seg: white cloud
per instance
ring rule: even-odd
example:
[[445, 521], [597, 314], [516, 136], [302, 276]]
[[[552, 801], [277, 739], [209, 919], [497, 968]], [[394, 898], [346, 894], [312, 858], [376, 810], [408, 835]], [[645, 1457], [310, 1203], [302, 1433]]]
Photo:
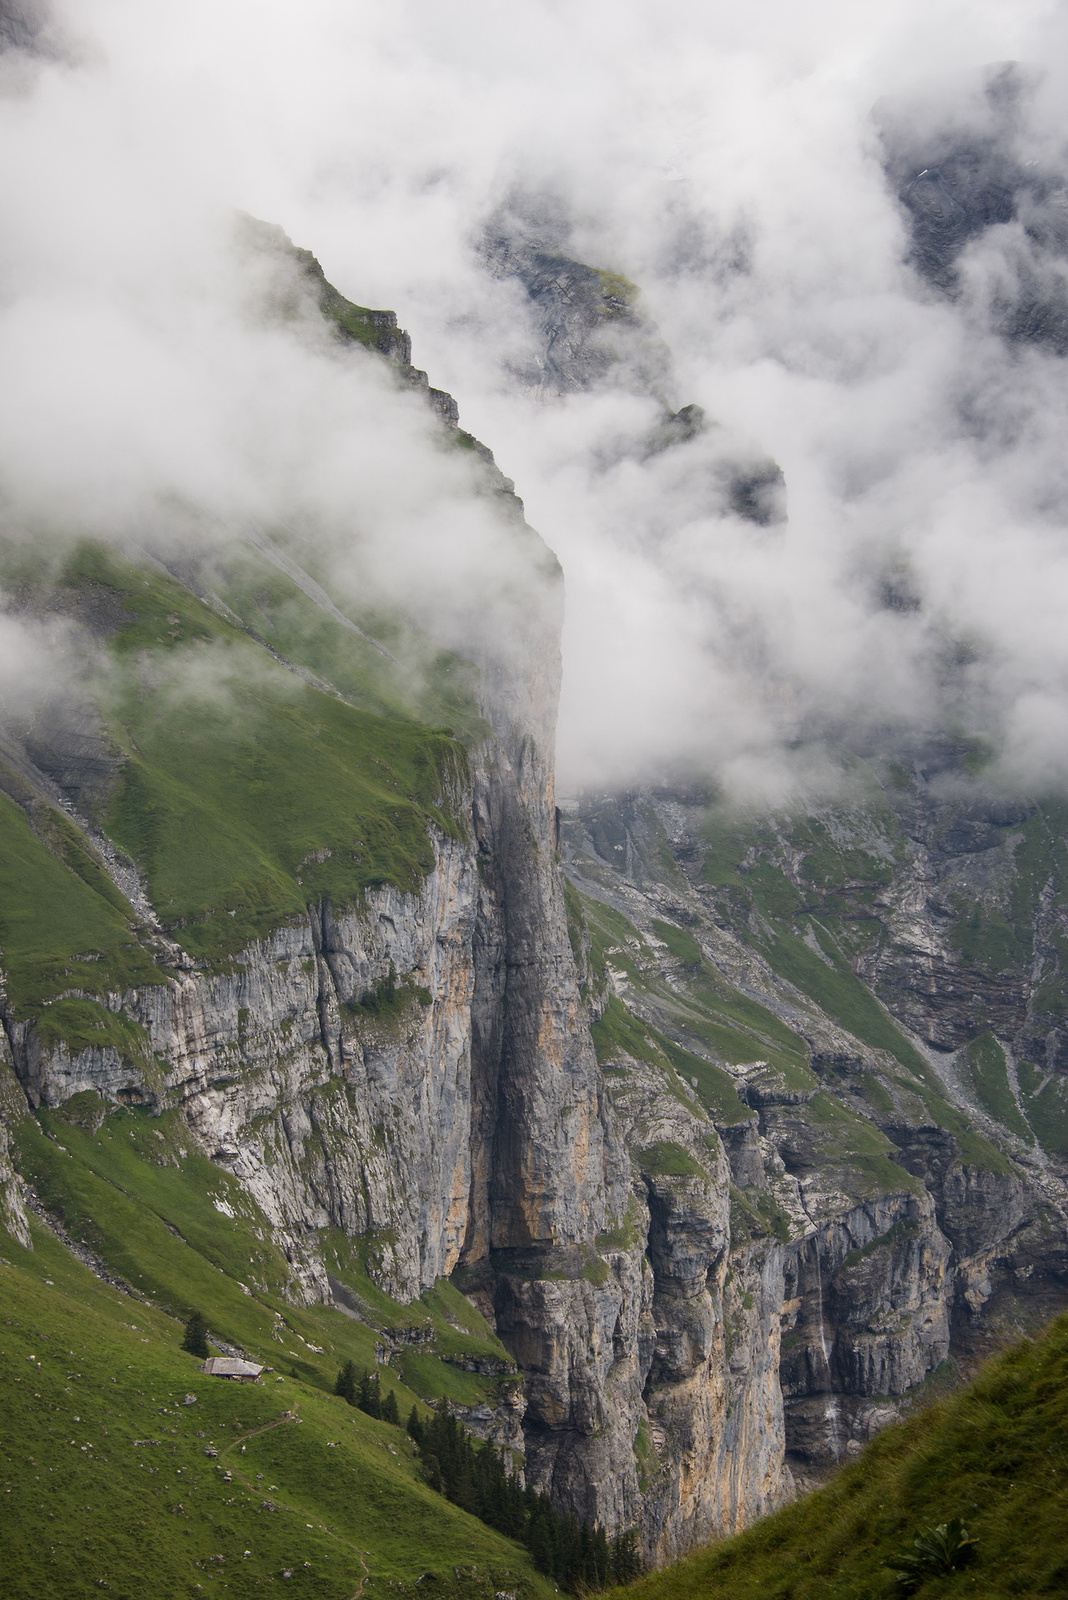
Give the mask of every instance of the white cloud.
[[[779, 789], [799, 774], [791, 741], [821, 724], [927, 723], [948, 716], [997, 738], [1023, 782], [1064, 781], [1066, 561], [1063, 361], [992, 333], [986, 312], [1029, 249], [1014, 224], [975, 243], [962, 259], [965, 299], [952, 306], [904, 266], [905, 224], [880, 170], [871, 108], [884, 97], [913, 95], [964, 118], [983, 64], [1008, 58], [1057, 63], [1065, 11], [1038, 0], [787, 6], [776, 0], [728, 10], [684, 0], [666, 12], [650, 0], [374, 5], [312, 0], [297, 14], [279, 1], [62, 1], [69, 59], [44, 63], [0, 102], [0, 197], [8, 227], [0, 255], [0, 479], [9, 513], [129, 537], [174, 521], [175, 504], [197, 506], [224, 525], [313, 520], [331, 539], [346, 582], [358, 573], [420, 608], [468, 612], [470, 598], [514, 581], [491, 520], [469, 497], [468, 463], [438, 451], [418, 400], [393, 393], [371, 362], [344, 363], [290, 331], [256, 327], [228, 236], [235, 208], [280, 222], [353, 300], [395, 307], [433, 381], [457, 394], [464, 423], [491, 445], [565, 569], [568, 587], [561, 759], [567, 781], [626, 779], [680, 759], [713, 768], [738, 790]], [[656, 456], [637, 447], [656, 423], [656, 403], [624, 390], [535, 399], [510, 377], [533, 347], [535, 328], [517, 285], [488, 277], [473, 246], [496, 204], [520, 191], [554, 193], [572, 217], [575, 254], [633, 279], [675, 362], [670, 404], [700, 403], [723, 430]], [[715, 473], [728, 454], [770, 453], [787, 474], [789, 524], [760, 530], [728, 513]], [[1029, 137], [1034, 160], [1060, 161], [1065, 132], [1056, 72], [1039, 90]], [[919, 610], [881, 608], [876, 594], [890, 572], [923, 599]]]

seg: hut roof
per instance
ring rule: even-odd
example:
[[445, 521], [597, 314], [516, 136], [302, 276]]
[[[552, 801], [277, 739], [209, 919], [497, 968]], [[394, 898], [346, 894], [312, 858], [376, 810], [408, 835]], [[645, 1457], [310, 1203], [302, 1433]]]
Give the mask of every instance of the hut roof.
[[213, 1357], [203, 1363], [201, 1369], [205, 1374], [224, 1377], [257, 1377], [264, 1370], [262, 1366], [242, 1359], [227, 1357]]

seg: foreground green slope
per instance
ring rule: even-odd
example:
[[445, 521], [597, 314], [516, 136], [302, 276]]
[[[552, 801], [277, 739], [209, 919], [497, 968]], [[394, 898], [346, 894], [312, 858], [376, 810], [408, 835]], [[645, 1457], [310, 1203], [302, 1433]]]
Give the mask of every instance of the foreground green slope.
[[[390, 1363], [378, 1365], [384, 1391], [393, 1390], [403, 1419], [414, 1406], [485, 1407], [516, 1384], [509, 1358], [483, 1319], [451, 1284], [443, 1281], [411, 1305], [399, 1305], [371, 1283], [363, 1269], [370, 1241], [335, 1235], [319, 1242], [349, 1307], [295, 1304], [293, 1268], [273, 1242], [268, 1221], [236, 1181], [198, 1152], [179, 1114], [110, 1105], [85, 1091], [56, 1111], [23, 1112], [12, 1127], [13, 1153], [50, 1217], [99, 1264], [94, 1273], [50, 1230], [33, 1218], [32, 1250], [0, 1232], [0, 1494], [0, 1589], [6, 1600], [100, 1592], [157, 1600], [206, 1592], [252, 1597], [285, 1583], [291, 1592], [346, 1600], [357, 1592], [431, 1584], [436, 1592], [469, 1595], [548, 1592], [524, 1551], [429, 1489], [405, 1432], [351, 1408], [331, 1392], [344, 1362], [372, 1370], [385, 1345]], [[208, 1379], [181, 1349], [182, 1322], [195, 1307], [206, 1314], [214, 1339], [274, 1369], [254, 1388]]]
[[[5, 1600], [105, 1592], [138, 1600], [211, 1592], [252, 1597], [286, 1584], [290, 1593], [336, 1598], [429, 1582], [440, 1593], [494, 1594], [504, 1587], [533, 1595], [545, 1589], [523, 1551], [428, 1488], [404, 1431], [352, 1409], [331, 1393], [338, 1366], [347, 1359], [369, 1368], [392, 1327], [422, 1325], [425, 1342], [379, 1369], [405, 1417], [413, 1404], [446, 1396], [460, 1407], [486, 1400], [500, 1381], [464, 1371], [449, 1359], [508, 1358], [472, 1307], [446, 1282], [412, 1306], [398, 1307], [365, 1279], [351, 1241], [338, 1239], [333, 1265], [363, 1316], [347, 1316], [331, 1306], [294, 1307], [280, 1296], [289, 1271], [250, 1203], [227, 1178], [182, 1145], [177, 1123], [120, 1110], [101, 1123], [88, 1095], [66, 1119], [25, 1120], [17, 1134], [23, 1162], [53, 1214], [139, 1294], [137, 1299], [90, 1272], [51, 1232], [34, 1222], [32, 1251], [0, 1235], [0, 1365], [5, 1393], [0, 1419], [0, 1562]], [[206, 1312], [214, 1333], [275, 1369], [255, 1388], [204, 1378], [195, 1359], [180, 1350], [181, 1320], [194, 1303]]]
[[814, 1600], [869, 1600], [901, 1592], [886, 1561], [913, 1551], [916, 1534], [959, 1517], [977, 1541], [972, 1559], [955, 1573], [929, 1577], [915, 1592], [921, 1599], [969, 1595], [985, 1600], [1017, 1595], [1064, 1595], [1068, 1588], [1068, 1319], [1062, 1316], [1039, 1341], [1024, 1343], [990, 1362], [966, 1390], [884, 1433], [822, 1490], [759, 1523], [739, 1537], [716, 1544], [626, 1590], [629, 1600]]

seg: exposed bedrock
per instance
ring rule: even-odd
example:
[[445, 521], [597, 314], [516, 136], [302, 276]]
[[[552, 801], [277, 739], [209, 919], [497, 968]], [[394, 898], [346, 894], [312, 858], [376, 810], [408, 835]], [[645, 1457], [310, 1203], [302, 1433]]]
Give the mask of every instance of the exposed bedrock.
[[939, 1230], [930, 1196], [884, 1195], [839, 1217], [787, 1255], [784, 1274], [784, 1333], [780, 1371], [786, 1411], [786, 1435], [789, 1458], [803, 1469], [838, 1460], [857, 1448], [895, 1412], [895, 1403], [943, 1361], [949, 1352], [952, 1296], [951, 1246]]

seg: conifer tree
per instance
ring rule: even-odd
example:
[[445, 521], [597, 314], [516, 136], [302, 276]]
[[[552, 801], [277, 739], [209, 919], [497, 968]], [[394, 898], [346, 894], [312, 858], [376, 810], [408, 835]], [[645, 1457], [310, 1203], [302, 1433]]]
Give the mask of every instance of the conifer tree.
[[590, 1594], [612, 1583], [629, 1583], [643, 1571], [636, 1530], [628, 1529], [610, 1542], [602, 1528], [556, 1512], [547, 1494], [540, 1494], [530, 1485], [521, 1489], [516, 1474], [506, 1471], [506, 1455], [492, 1443], [478, 1444], [452, 1413], [447, 1400], [442, 1400], [425, 1423], [413, 1405], [407, 1427], [414, 1441], [430, 1486], [496, 1529], [526, 1544], [535, 1567], [566, 1591], [578, 1595]]
[[610, 1555], [607, 1537], [603, 1528], [596, 1526], [591, 1539], [591, 1557], [594, 1576], [592, 1587], [604, 1587], [608, 1583], [610, 1575]]
[[534, 1564], [539, 1571], [548, 1576], [554, 1576], [557, 1556], [553, 1513], [546, 1497], [538, 1495], [534, 1508], [530, 1514], [526, 1541]]
[[395, 1393], [391, 1388], [381, 1403], [381, 1419], [397, 1427], [400, 1423], [399, 1412]]
[[623, 1584], [631, 1582], [641, 1574], [643, 1566], [638, 1547], [636, 1529], [630, 1528], [618, 1534], [611, 1544], [611, 1576], [614, 1583]]
[[335, 1394], [343, 1398], [351, 1405], [356, 1405], [356, 1370], [353, 1362], [349, 1359], [339, 1371], [335, 1386]]
[[380, 1383], [377, 1371], [371, 1374], [364, 1371], [360, 1378], [357, 1391], [356, 1402], [359, 1408], [369, 1415], [375, 1418], [380, 1418], [382, 1414], [381, 1407]]
[[199, 1310], [194, 1310], [186, 1322], [181, 1348], [189, 1353], [202, 1359], [209, 1358], [209, 1347], [207, 1341], [208, 1326], [205, 1318]]

